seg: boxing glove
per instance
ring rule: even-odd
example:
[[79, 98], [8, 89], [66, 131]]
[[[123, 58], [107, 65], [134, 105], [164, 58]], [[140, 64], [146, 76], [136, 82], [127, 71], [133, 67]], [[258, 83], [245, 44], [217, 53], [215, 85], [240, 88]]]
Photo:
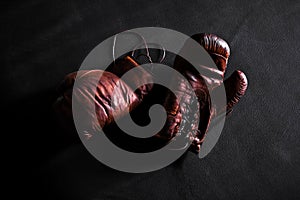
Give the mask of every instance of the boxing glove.
[[[224, 76], [227, 66], [228, 60], [230, 53], [230, 49], [227, 43], [222, 39], [215, 35], [202, 33], [193, 35], [191, 38], [200, 44], [209, 54], [215, 63], [218, 69], [211, 68], [205, 69], [210, 71], [211, 76], [201, 74], [188, 62], [180, 56], [176, 56], [174, 64], [174, 68], [184, 75], [193, 89], [197, 97], [200, 113], [200, 117], [198, 126], [198, 130], [195, 130], [191, 133], [183, 133], [190, 136], [192, 143], [189, 149], [195, 153], [199, 153], [201, 145], [203, 142], [211, 121], [212, 119], [225, 112], [230, 113], [234, 105], [237, 104], [241, 97], [244, 95], [247, 88], [247, 79], [244, 73], [238, 70], [233, 73], [229, 78], [224, 81]], [[175, 128], [181, 123], [189, 123], [190, 126], [195, 126], [194, 122], [190, 120], [181, 117], [187, 113], [183, 112], [193, 112], [193, 110], [189, 110], [188, 106], [181, 110], [179, 105], [180, 101], [174, 101], [173, 97], [170, 94], [165, 101], [169, 104], [169, 109], [167, 109], [168, 119], [170, 121], [177, 122], [172, 126], [168, 126], [169, 130], [167, 132], [170, 138], [174, 137], [179, 131]], [[212, 91], [212, 95], [220, 90], [220, 86], [223, 82], [224, 84], [226, 94], [227, 106], [223, 108], [216, 109], [216, 105], [213, 105], [210, 98], [209, 90]], [[178, 90], [182, 92], [186, 96], [181, 103], [186, 104], [190, 104], [184, 99], [190, 99], [190, 95], [184, 91], [184, 86], [178, 83]], [[188, 47], [189, 49], [188, 42], [183, 47], [182, 51], [186, 51]], [[176, 84], [179, 80], [175, 80], [172, 84]]]
[[[71, 73], [66, 76], [58, 88], [59, 96], [54, 105], [54, 108], [61, 123], [70, 134], [72, 139], [76, 130], [75, 129], [72, 110], [72, 103], [76, 103], [83, 106], [82, 110], [85, 117], [80, 120], [86, 127], [90, 127], [94, 130], [86, 131], [87, 138], [92, 136], [91, 132], [96, 132], [100, 127], [103, 128], [112, 123], [116, 119], [120, 118], [125, 114], [128, 107], [130, 112], [143, 101], [144, 97], [148, 94], [152, 87], [152, 84], [143, 85], [134, 91], [127, 85], [138, 85], [142, 78], [150, 82], [152, 78], [148, 72], [141, 68], [131, 76], [124, 79], [120, 79], [121, 76], [131, 69], [140, 66], [131, 56], [126, 56], [123, 58], [118, 59], [107, 68], [107, 71], [99, 70], [85, 70]], [[111, 96], [118, 82], [119, 85], [118, 90], [114, 92], [118, 101], [115, 107], [111, 106], [112, 96]], [[78, 84], [74, 87], [75, 79]], [[93, 117], [95, 113], [97, 117]]]

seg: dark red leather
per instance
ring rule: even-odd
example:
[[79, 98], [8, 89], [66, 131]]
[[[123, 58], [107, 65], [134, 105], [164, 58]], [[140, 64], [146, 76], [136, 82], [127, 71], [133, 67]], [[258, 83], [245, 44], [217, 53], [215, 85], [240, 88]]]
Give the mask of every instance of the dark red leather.
[[[175, 58], [174, 68], [184, 75], [192, 87], [198, 99], [200, 114], [200, 118], [198, 130], [193, 129], [196, 126], [197, 116], [194, 117], [194, 121], [182, 118], [183, 113], [182, 114], [178, 105], [178, 101], [172, 100], [173, 97], [169, 95], [166, 100], [166, 104], [172, 109], [167, 109], [168, 117], [168, 121], [174, 123], [170, 125], [165, 133], [168, 133], [169, 137], [174, 137], [179, 130], [176, 129], [180, 123], [187, 123], [191, 126], [194, 131], [193, 133], [183, 133], [191, 135], [192, 145], [190, 146], [190, 150], [197, 153], [200, 151], [200, 147], [204, 140], [209, 126], [212, 119], [223, 112], [230, 112], [235, 104], [237, 104], [241, 97], [244, 95], [247, 88], [247, 80], [245, 74], [237, 69], [229, 78], [224, 81], [224, 75], [226, 71], [228, 59], [230, 54], [230, 49], [228, 44], [221, 38], [213, 34], [208, 34], [202, 33], [193, 35], [191, 38], [198, 42], [208, 52], [218, 68], [219, 70], [211, 69], [212, 73], [216, 73], [211, 77], [203, 76], [188, 62], [179, 56]], [[223, 81], [226, 93], [227, 106], [224, 108], [218, 108], [219, 113], [215, 113], [214, 105], [211, 104], [209, 91], [208, 88], [212, 89], [212, 92], [217, 92], [221, 87], [219, 86]], [[191, 97], [185, 89], [184, 85], [179, 84], [178, 89], [182, 94], [182, 99], [184, 105], [189, 105]], [[184, 106], [183, 112], [193, 112], [188, 106]], [[173, 85], [180, 81], [178, 80], [174, 80]], [[184, 45], [183, 49], [189, 47]], [[187, 41], [186, 45], [188, 45]]]
[[[178, 99], [170, 92], [165, 95], [165, 99], [163, 104], [167, 112], [167, 121], [161, 131], [148, 141], [152, 146], [165, 144], [179, 133], [187, 134], [192, 141], [191, 151], [198, 153], [203, 142], [212, 118], [221, 113], [215, 113], [210, 100], [210, 96], [208, 88], [214, 88], [213, 92], [218, 92], [218, 84], [222, 83], [227, 66], [230, 50], [228, 45], [224, 40], [213, 34], [196, 34], [191, 37], [206, 49], [219, 69], [214, 71], [219, 78], [216, 85], [205, 85], [210, 82], [211, 77], [203, 77], [187, 62], [179, 56], [175, 57], [174, 68], [184, 75], [193, 89], [192, 91], [186, 89], [187, 83], [182, 80], [173, 80], [173, 84], [177, 84], [177, 89]], [[107, 68], [109, 72], [104, 72], [100, 70], [96, 70], [75, 72], [67, 75], [61, 87], [62, 97], [59, 98], [56, 104], [56, 110], [67, 118], [72, 119], [71, 105], [73, 89], [75, 100], [84, 103], [88, 113], [94, 112], [91, 106], [94, 102], [96, 106], [97, 122], [85, 122], [93, 125], [99, 123], [103, 128], [114, 125], [113, 120], [112, 112], [117, 112], [120, 118], [127, 113], [123, 110], [129, 103], [130, 107], [130, 111], [139, 110], [141, 106], [138, 105], [150, 104], [143, 99], [151, 94], [152, 85], [146, 85], [139, 88], [133, 92], [128, 83], [138, 84], [141, 78], [150, 80], [152, 76], [148, 73], [143, 71], [143, 77], [135, 76], [125, 80], [120, 80], [121, 76], [133, 67], [138, 67], [138, 63], [132, 58], [127, 56], [123, 59], [119, 59]], [[247, 86], [247, 80], [245, 74], [240, 71], [235, 71], [229, 78], [224, 81], [227, 99], [227, 107], [221, 110], [221, 112], [227, 112], [231, 111], [233, 107], [245, 93]], [[114, 140], [118, 143], [127, 142], [130, 144], [128, 150], [134, 149], [138, 152], [144, 152], [144, 150], [138, 148], [146, 148], [146, 145], [139, 146], [139, 141], [133, 142], [122, 134], [119, 136], [114, 133]], [[118, 109], [114, 111], [111, 105], [111, 95], [115, 86], [119, 80], [123, 88], [116, 93], [119, 105]], [[187, 119], [182, 117], [184, 114], [193, 112], [189, 105], [194, 101], [198, 101], [200, 113], [193, 116], [193, 119]], [[192, 128], [192, 132], [188, 133], [178, 129], [181, 123]], [[79, 88], [72, 89], [76, 77], [82, 83]], [[91, 90], [90, 82], [97, 82], [96, 90]], [[197, 99], [192, 99], [192, 92], [196, 93]], [[102, 77], [99, 81], [99, 74], [103, 73]], [[180, 108], [179, 102], [182, 103], [183, 108]], [[110, 131], [117, 130], [114, 128], [109, 128]], [[155, 94], [150, 97], [155, 99]], [[200, 125], [196, 130], [197, 125]]]

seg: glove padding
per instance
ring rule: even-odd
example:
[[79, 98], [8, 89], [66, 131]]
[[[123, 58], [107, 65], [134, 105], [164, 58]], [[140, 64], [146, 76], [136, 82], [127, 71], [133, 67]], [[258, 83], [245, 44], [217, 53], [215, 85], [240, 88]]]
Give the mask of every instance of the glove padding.
[[[227, 43], [216, 35], [202, 33], [191, 36], [191, 38], [198, 42], [209, 54], [215, 63], [218, 69], [208, 68], [212, 76], [209, 77], [199, 74], [191, 64], [179, 56], [176, 57], [174, 64], [174, 68], [184, 75], [191, 85], [198, 99], [200, 113], [200, 117], [198, 129], [193, 133], [184, 133], [191, 135], [192, 143], [190, 150], [196, 153], [199, 153], [201, 145], [203, 142], [211, 121], [212, 119], [225, 112], [228, 114], [232, 111], [234, 105], [237, 104], [241, 97], [244, 95], [247, 88], [247, 80], [245, 75], [242, 71], [236, 70], [230, 77], [224, 81], [224, 76], [226, 71], [228, 60], [230, 53], [230, 49]], [[210, 98], [209, 89], [214, 93], [221, 89], [220, 85], [224, 83], [226, 95], [227, 105], [225, 108], [218, 108], [218, 114], [216, 111], [216, 105], [212, 105]], [[180, 124], [186, 120], [181, 118], [182, 114], [178, 105], [178, 101], [174, 103], [172, 112], [179, 114], [173, 115], [167, 115], [175, 119], [171, 121], [176, 121]], [[188, 41], [182, 50], [185, 51], [188, 47]], [[189, 123], [193, 126], [196, 124]], [[168, 98], [167, 101], [171, 101]], [[191, 109], [189, 112], [193, 112]], [[172, 135], [173, 138], [176, 135]]]
[[[140, 65], [131, 57], [127, 56], [117, 61], [108, 67], [109, 71], [97, 70], [84, 70], [68, 74], [60, 85], [58, 89], [60, 96], [55, 103], [54, 107], [63, 125], [68, 129], [74, 132], [74, 128], [72, 110], [72, 101], [78, 105], [82, 105], [83, 118], [79, 120], [87, 127], [90, 127], [88, 132], [95, 132], [100, 129], [99, 124], [103, 128], [114, 122], [114, 120], [118, 119], [127, 114], [127, 108], [129, 108], [129, 112], [142, 102], [152, 88], [151, 84], [144, 85], [133, 91], [128, 85], [137, 85], [141, 79], [146, 79], [149, 83], [152, 78], [149, 73], [140, 68], [133, 76], [126, 79], [120, 79], [121, 76], [131, 69]], [[119, 87], [115, 93], [117, 102], [117, 106], [111, 106], [112, 96], [117, 83]], [[73, 87], [76, 79], [77, 83], [76, 87]], [[90, 137], [90, 133], [85, 133]]]

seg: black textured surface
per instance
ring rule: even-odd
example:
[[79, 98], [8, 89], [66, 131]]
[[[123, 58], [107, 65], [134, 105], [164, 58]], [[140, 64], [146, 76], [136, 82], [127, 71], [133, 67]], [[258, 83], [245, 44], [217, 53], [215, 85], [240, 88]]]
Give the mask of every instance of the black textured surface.
[[[12, 176], [14, 193], [10, 194], [41, 195], [38, 199], [57, 199], [59, 195], [65, 199], [254, 199], [300, 199], [299, 121], [300, 107], [300, 88], [299, 84], [300, 64], [299, 40], [300, 32], [300, 1], [213, 1], [118, 1], [55, 1], [29, 1], [18, 3], [1, 3], [1, 45], [4, 68], [2, 90], [5, 102], [3, 104], [9, 132], [2, 132], [5, 136], [9, 135], [13, 141], [7, 151], [12, 152], [14, 170], [11, 175], [17, 175], [15, 180]], [[68, 140], [56, 121], [51, 107], [55, 97], [55, 88], [64, 75], [76, 70], [90, 50], [107, 37], [124, 30], [144, 26], [156, 26], [174, 29], [189, 35], [199, 32], [207, 32], [216, 34], [228, 41], [231, 48], [231, 54], [227, 76], [237, 69], [244, 70], [249, 80], [249, 90], [226, 122], [223, 132], [216, 146], [208, 156], [200, 160], [190, 153], [184, 159], [162, 170], [145, 174], [126, 174], [106, 168], [96, 161], [80, 147], [64, 148]], [[46, 188], [46, 193], [36, 187], [41, 185]], [[39, 171], [43, 174], [36, 178]]]

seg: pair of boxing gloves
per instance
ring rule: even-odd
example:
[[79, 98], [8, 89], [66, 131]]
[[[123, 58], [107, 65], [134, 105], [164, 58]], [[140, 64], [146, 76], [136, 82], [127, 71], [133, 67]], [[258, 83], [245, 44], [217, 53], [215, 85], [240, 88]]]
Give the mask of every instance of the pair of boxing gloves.
[[[55, 109], [62, 122], [71, 130], [75, 130], [73, 121], [72, 108], [72, 99], [84, 105], [83, 109], [87, 115], [96, 115], [96, 118], [86, 117], [87, 121], [83, 122], [96, 129], [100, 126], [104, 130], [107, 137], [117, 145], [124, 149], [135, 152], [149, 152], [160, 148], [168, 143], [178, 134], [182, 134], [183, 130], [180, 130], [180, 124], [187, 120], [182, 116], [189, 112], [194, 112], [188, 105], [192, 96], [189, 92], [194, 92], [196, 95], [200, 112], [192, 121], [189, 121], [189, 126], [193, 126], [197, 127], [192, 136], [189, 150], [199, 153], [212, 119], [221, 113], [216, 113], [210, 98], [210, 91], [218, 90], [218, 85], [224, 83], [227, 103], [226, 107], [217, 109], [221, 112], [230, 113], [233, 107], [240, 99], [244, 95], [247, 88], [247, 80], [245, 74], [237, 69], [228, 79], [224, 80], [224, 76], [227, 66], [228, 59], [230, 54], [230, 49], [227, 43], [222, 39], [214, 34], [194, 34], [191, 38], [198, 42], [208, 53], [216, 64], [218, 70], [213, 69], [212, 72], [217, 74], [218, 80], [200, 74], [185, 60], [176, 55], [173, 68], [182, 74], [192, 87], [193, 91], [187, 91], [186, 82], [180, 80], [176, 80], [177, 88], [179, 99], [170, 91], [156, 88], [153, 84], [146, 84], [133, 91], [126, 81], [137, 83], [142, 79], [151, 80], [151, 74], [141, 69], [143, 77], [132, 77], [127, 80], [120, 79], [120, 77], [131, 69], [140, 67], [138, 63], [132, 56], [126, 56], [117, 60], [107, 68], [107, 71], [95, 70], [91, 70], [74, 72], [66, 76], [59, 88], [60, 95], [55, 104]], [[158, 99], [162, 100], [160, 102], [165, 108], [167, 116], [166, 122], [161, 130], [153, 136], [148, 138], [138, 138], [128, 135], [121, 130], [115, 122], [116, 118], [121, 118], [125, 115], [129, 114], [138, 121], [142, 118], [146, 117], [145, 113], [150, 106], [158, 101]], [[117, 100], [116, 106], [112, 106], [112, 99], [113, 92]], [[80, 81], [79, 87], [74, 87], [75, 79]], [[93, 137], [87, 132], [87, 138]], [[119, 87], [115, 92], [117, 82]], [[183, 109], [179, 106], [186, 105]], [[92, 86], [95, 82], [98, 84]]]

